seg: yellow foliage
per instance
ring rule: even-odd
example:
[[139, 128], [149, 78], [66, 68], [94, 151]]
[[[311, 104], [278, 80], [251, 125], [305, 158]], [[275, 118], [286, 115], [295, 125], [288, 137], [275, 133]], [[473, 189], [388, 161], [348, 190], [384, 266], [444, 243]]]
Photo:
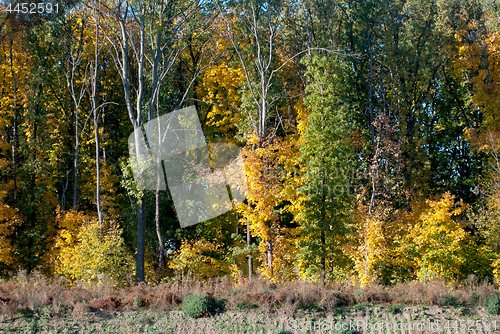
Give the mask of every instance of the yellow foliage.
[[[8, 193], [5, 189], [0, 192], [0, 262], [7, 266], [11, 265], [14, 261], [14, 256], [12, 253], [12, 246], [9, 237], [12, 233], [15, 224], [21, 223], [22, 219], [17, 210], [4, 203], [4, 199]], [[6, 186], [4, 185], [3, 189], [9, 188], [13, 181], [10, 181]]]
[[105, 223], [101, 231], [98, 221], [84, 216], [80, 213], [72, 212], [59, 214], [60, 224], [62, 228], [57, 238], [55, 246], [58, 251], [56, 262], [56, 273], [74, 280], [81, 280], [91, 283], [95, 282], [100, 274], [106, 274], [113, 278], [120, 285], [125, 284], [130, 276], [134, 274], [135, 266], [135, 261], [132, 255], [126, 249], [123, 238], [121, 237], [122, 231], [116, 222], [110, 221]]
[[493, 269], [493, 275], [497, 282], [500, 282], [500, 259], [494, 261], [491, 265]]
[[[8, 193], [13, 187], [13, 181], [11, 180], [1, 185], [0, 196], [0, 262], [7, 266], [14, 264], [14, 256], [12, 252], [13, 248], [9, 238], [13, 231], [14, 226], [22, 222], [22, 218], [17, 209], [12, 207], [5, 203], [5, 199]], [[2, 157], [7, 155], [7, 151], [10, 147], [0, 136], [0, 169], [5, 167], [9, 164], [8, 160]], [[2, 119], [0, 115], [0, 127], [2, 122], [8, 122]]]
[[413, 265], [417, 279], [422, 279], [430, 277], [443, 277], [447, 279], [455, 279], [459, 276], [462, 266], [467, 262], [466, 249], [470, 236], [459, 223], [452, 219], [452, 218], [461, 214], [468, 207], [461, 201], [455, 205], [453, 196], [448, 192], [438, 199], [426, 201], [428, 207], [420, 215], [415, 225], [410, 225], [408, 233], [401, 244], [404, 253], [408, 256]]
[[[17, 107], [19, 108], [27, 103], [28, 99], [24, 89], [27, 85], [28, 74], [31, 70], [29, 54], [23, 46], [24, 33], [20, 32], [13, 32], [8, 34], [0, 45], [0, 57], [3, 61], [0, 62], [0, 79], [2, 83], [2, 93], [0, 96], [0, 114], [12, 118], [13, 114], [15, 101], [14, 96], [14, 82], [16, 82], [17, 94]], [[10, 57], [10, 39], [12, 39], [12, 65]], [[2, 116], [0, 116], [0, 126], [2, 126]], [[9, 29], [8, 25], [5, 29]]]
[[374, 214], [369, 217], [366, 207], [360, 205], [355, 215], [357, 222], [357, 234], [355, 238], [357, 239], [356, 246], [349, 250], [348, 254], [354, 262], [354, 268], [361, 286], [366, 287], [377, 281], [378, 275], [376, 268], [382, 262], [386, 259], [387, 253], [386, 240], [387, 236], [384, 230], [385, 220], [387, 212]]
[[[500, 135], [500, 94], [498, 94], [500, 87], [500, 63], [498, 60], [500, 57], [500, 36], [498, 32], [488, 29], [484, 26], [483, 22], [472, 20], [466, 29], [458, 31], [455, 36], [459, 43], [458, 56], [455, 62], [455, 68], [461, 72], [472, 88], [472, 92], [471, 103], [482, 112], [484, 118], [483, 120], [482, 127], [496, 133], [496, 136]], [[487, 132], [477, 137], [475, 132], [469, 130], [468, 133], [472, 143], [480, 147], [488, 141], [484, 136]]]
[[[367, 219], [367, 209], [359, 204], [354, 215], [357, 232], [350, 237], [350, 241], [345, 246], [346, 255], [350, 257], [353, 262], [357, 280], [361, 286], [365, 287], [379, 280], [382, 274], [387, 275], [379, 270], [390, 268], [391, 272], [385, 279], [397, 280], [435, 278], [440, 277], [450, 280], [463, 277], [467, 263], [467, 259], [474, 255], [475, 244], [473, 239], [455, 219], [469, 207], [461, 201], [455, 204], [454, 197], [448, 192], [438, 198], [424, 201], [415, 200], [412, 205], [411, 210], [391, 210], [375, 207], [371, 215]], [[487, 263], [487, 259], [481, 259], [482, 263]], [[480, 252], [486, 254], [487, 249]], [[474, 270], [473, 266], [467, 269]]]
[[223, 249], [223, 246], [214, 242], [202, 238], [195, 241], [186, 239], [182, 240], [181, 248], [175, 253], [174, 257], [169, 264], [169, 267], [175, 270], [187, 273], [187, 272], [194, 273], [199, 278], [208, 278], [218, 276], [223, 272], [228, 272], [229, 270], [228, 266], [222, 261], [210, 256], [212, 254], [220, 254]]
[[[247, 196], [248, 204], [243, 203], [237, 207], [242, 216], [241, 222], [244, 226], [249, 221], [252, 235], [261, 239], [259, 246], [261, 265], [259, 271], [266, 277], [275, 281], [280, 281], [286, 279], [294, 279], [296, 274], [292, 270], [296, 252], [296, 240], [299, 233], [297, 228], [285, 228], [280, 226], [281, 213], [276, 208], [286, 200], [295, 203], [281, 210], [295, 211], [299, 205], [297, 200], [291, 200], [300, 197], [297, 187], [301, 176], [293, 172], [297, 161], [297, 140], [295, 136], [290, 136], [286, 138], [277, 138], [261, 147], [254, 149], [247, 147], [243, 149], [248, 189]], [[270, 243], [273, 251], [272, 267], [268, 267], [267, 250]]]
[[212, 65], [205, 71], [201, 77], [202, 81], [199, 92], [201, 98], [205, 101], [212, 105], [206, 117], [206, 125], [213, 128], [218, 132], [227, 133], [235, 130], [235, 127], [239, 120], [240, 115], [237, 111], [238, 107], [241, 103], [240, 98], [239, 87], [244, 78], [244, 74], [242, 68], [238, 67], [232, 67], [228, 65], [229, 57], [216, 65]]

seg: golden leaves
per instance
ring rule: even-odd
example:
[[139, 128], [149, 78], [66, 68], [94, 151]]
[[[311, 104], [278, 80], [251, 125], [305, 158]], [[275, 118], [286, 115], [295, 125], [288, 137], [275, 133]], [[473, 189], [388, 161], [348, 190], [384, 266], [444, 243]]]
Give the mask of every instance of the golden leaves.
[[181, 248], [175, 253], [174, 257], [169, 264], [170, 268], [184, 272], [196, 273], [198, 277], [208, 278], [220, 275], [221, 272], [228, 271], [230, 270], [224, 262], [213, 257], [209, 254], [220, 253], [223, 249], [222, 245], [204, 238], [194, 240], [182, 239]]
[[462, 202], [454, 203], [454, 197], [448, 191], [442, 197], [435, 200], [426, 200], [428, 206], [420, 215], [415, 225], [411, 225], [408, 233], [405, 237], [405, 242], [406, 254], [411, 256], [417, 278], [422, 279], [429, 277], [443, 277], [447, 279], [455, 279], [460, 272], [461, 266], [466, 262], [466, 243], [470, 236], [459, 223], [452, 218], [459, 215], [469, 207]]
[[100, 274], [106, 274], [112, 277], [120, 285], [125, 284], [129, 275], [132, 275], [135, 269], [135, 262], [132, 256], [126, 249], [122, 235], [122, 231], [117, 222], [109, 221], [104, 223], [101, 230], [97, 221], [76, 212], [59, 213], [58, 216], [62, 229], [59, 233], [55, 245], [57, 251], [55, 267], [57, 273], [73, 280], [80, 280], [91, 283], [98, 279]]

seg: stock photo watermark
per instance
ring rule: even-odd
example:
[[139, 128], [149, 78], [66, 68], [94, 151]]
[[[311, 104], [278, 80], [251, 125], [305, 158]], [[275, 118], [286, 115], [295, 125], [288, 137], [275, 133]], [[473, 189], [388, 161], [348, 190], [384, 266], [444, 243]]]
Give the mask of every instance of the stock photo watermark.
[[473, 331], [487, 331], [485, 332], [497, 331], [497, 320], [490, 321], [486, 319], [472, 320], [463, 320], [458, 319], [454, 320], [438, 321], [440, 320], [432, 321], [367, 321], [363, 319], [356, 320], [342, 321], [339, 322], [326, 320], [320, 321], [309, 321], [303, 322], [296, 320], [291, 320], [288, 324], [292, 330], [300, 332], [311, 332], [320, 331], [324, 332], [353, 331], [360, 331], [370, 333], [374, 331], [389, 332], [397, 331], [408, 332], [412, 332], [416, 331], [425, 333], [449, 331], [453, 330], [462, 332]]
[[232, 209], [232, 203], [240, 203], [246, 198], [247, 190], [245, 171], [241, 154], [239, 147], [233, 144], [225, 143], [210, 144], [210, 151], [203, 133], [196, 109], [192, 106], [178, 110], [159, 117], [148, 122], [141, 127], [136, 129], [129, 137], [129, 152], [135, 183], [139, 189], [150, 190], [166, 190], [167, 183], [170, 191], [181, 227], [187, 227], [221, 215]]
[[[245, 168], [241, 151], [238, 146], [228, 143], [207, 143], [195, 106], [191, 106], [164, 115], [150, 121], [135, 130], [128, 138], [130, 160], [135, 182], [138, 189], [149, 190], [166, 190], [168, 185], [181, 227], [187, 227], [211, 219], [231, 210], [235, 204], [243, 202], [248, 192]], [[263, 168], [261, 175], [262, 182], [272, 181], [281, 192], [290, 195], [299, 192], [308, 196], [319, 196], [327, 198], [346, 196], [354, 196], [368, 179], [379, 176], [378, 169], [369, 169], [356, 166], [320, 168], [307, 166], [306, 168]], [[280, 183], [287, 177], [291, 179], [303, 178], [312, 173], [323, 181], [304, 185]]]

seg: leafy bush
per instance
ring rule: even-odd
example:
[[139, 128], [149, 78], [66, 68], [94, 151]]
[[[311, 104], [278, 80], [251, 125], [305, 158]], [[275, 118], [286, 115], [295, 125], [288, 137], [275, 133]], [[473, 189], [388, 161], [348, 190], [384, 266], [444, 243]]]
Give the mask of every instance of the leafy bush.
[[342, 330], [337, 330], [332, 333], [339, 334], [356, 334], [359, 332], [352, 330], [348, 330], [340, 329]]
[[397, 305], [390, 305], [388, 306], [387, 307], [387, 311], [390, 313], [394, 314], [398, 312], [399, 312], [399, 306]]
[[183, 302], [182, 307], [182, 311], [187, 315], [193, 318], [199, 318], [205, 316], [207, 316], [216, 311], [217, 307], [216, 303], [212, 299], [205, 295], [200, 294], [196, 295], [191, 295], [186, 297]]
[[62, 219], [62, 228], [56, 241], [56, 247], [59, 251], [57, 255], [56, 269], [56, 273], [71, 279], [84, 281], [89, 283], [98, 282], [103, 273], [109, 276], [120, 286], [127, 284], [128, 276], [133, 274], [135, 270], [135, 262], [133, 256], [127, 248], [122, 235], [122, 231], [117, 222], [113, 221], [104, 222], [101, 230], [98, 221], [71, 213], [67, 213]]
[[455, 296], [450, 295], [446, 295], [442, 297], [442, 305], [446, 306], [450, 306], [457, 307], [464, 306], [462, 302], [458, 300]]
[[500, 294], [496, 293], [498, 294], [491, 295], [486, 301], [486, 308], [488, 312], [492, 315], [500, 315]]

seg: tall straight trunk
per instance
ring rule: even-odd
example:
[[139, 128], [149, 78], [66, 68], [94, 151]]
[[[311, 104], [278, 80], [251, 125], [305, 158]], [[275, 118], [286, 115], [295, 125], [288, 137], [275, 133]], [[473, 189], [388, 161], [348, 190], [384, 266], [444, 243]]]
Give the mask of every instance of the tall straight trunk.
[[145, 203], [142, 199], [138, 204], [138, 222], [137, 237], [136, 272], [136, 283], [144, 282], [145, 278], [144, 262], [145, 250]]
[[160, 190], [156, 190], [155, 193], [155, 221], [156, 229], [159, 245], [158, 252], [159, 250], [158, 265], [158, 275], [160, 274], [163, 267], [164, 257], [164, 244], [160, 226]]
[[[138, 83], [136, 104], [134, 108], [132, 101], [131, 87], [130, 80], [131, 71], [129, 67], [129, 55], [130, 47], [129, 34], [127, 31], [127, 13], [129, 8], [127, 3], [124, 17], [118, 17], [121, 36], [121, 55], [121, 64], [116, 66], [121, 72], [121, 77], [124, 90], [125, 100], [128, 114], [136, 135], [135, 142], [139, 143], [141, 140], [138, 133], [142, 133], [141, 126], [143, 124], [142, 111], [144, 92], [143, 88], [144, 84], [143, 66], [144, 58], [144, 43], [145, 39], [144, 14], [141, 18], [140, 31], [140, 49], [137, 61], [138, 62], [137, 77]], [[144, 270], [145, 240], [145, 204], [144, 199], [139, 199], [137, 206], [137, 241], [136, 274], [136, 282], [139, 283], [145, 280]], [[140, 157], [142, 153], [137, 147], [136, 156]], [[134, 109], [136, 114], [134, 116]]]
[[322, 230], [320, 234], [321, 244], [323, 248], [323, 251], [321, 255], [320, 264], [320, 272], [321, 286], [324, 287], [325, 285], [326, 262], [325, 253], [324, 251], [326, 247], [325, 232]]
[[[102, 242], [102, 232], [103, 216], [101, 202], [101, 190], [100, 171], [101, 167], [100, 160], [100, 148], [99, 131], [98, 116], [98, 112], [96, 108], [94, 108], [94, 128], [95, 144], [96, 158], [95, 156], [96, 162], [96, 200], [99, 223], [100, 235], [100, 239]], [[96, 99], [94, 95], [94, 100]]]
[[[94, 63], [91, 69], [91, 101], [93, 114], [94, 130], [95, 141], [96, 177], [96, 201], [99, 224], [100, 243], [102, 240], [103, 215], [101, 204], [101, 195], [100, 172], [101, 167], [100, 160], [100, 150], [98, 113], [99, 109], [97, 98], [98, 69], [99, 67], [99, 34], [100, 22], [99, 15], [95, 13], [95, 6], [94, 9], [94, 18], [96, 19], [95, 42], [95, 48]], [[99, 6], [100, 8], [100, 1]]]
[[[145, 258], [144, 260], [145, 252], [145, 202], [142, 197], [137, 204], [137, 240], [136, 263], [136, 283], [144, 282], [145, 278], [145, 272], [144, 268]], [[142, 132], [138, 122], [134, 122], [134, 130], [135, 142], [138, 143], [142, 140]], [[140, 151], [139, 145], [136, 145], [136, 156], [139, 160], [139, 157], [145, 153]]]
[[[38, 91], [36, 96], [36, 100], [37, 102], [34, 107], [34, 114], [33, 135], [33, 141], [36, 146], [38, 128], [37, 119], [38, 119], [40, 108], [40, 98], [43, 91], [43, 85], [40, 83], [38, 86]], [[33, 191], [35, 190], [36, 182], [36, 173], [34, 170], [31, 176], [31, 190]], [[37, 151], [33, 149], [33, 155], [30, 159], [36, 160], [37, 156]], [[62, 197], [64, 198], [64, 193], [63, 191]], [[44, 63], [42, 67], [45, 65]], [[63, 208], [64, 210], [64, 205]]]
[[253, 278], [253, 260], [252, 253], [250, 249], [251, 244], [251, 240], [250, 223], [249, 219], [247, 219], [246, 234], [247, 244], [248, 250], [249, 248], [248, 255], [248, 280], [250, 284], [252, 284]]
[[14, 197], [14, 201], [17, 201], [17, 147], [18, 143], [17, 139], [18, 135], [18, 119], [17, 96], [17, 82], [19, 75], [16, 77], [13, 66], [13, 39], [11, 38], [9, 46], [10, 69], [13, 82], [14, 100], [14, 105], [13, 109], [14, 113], [13, 125], [12, 148], [12, 162], [13, 184], [14, 188], [13, 191]]
[[[158, 266], [157, 273], [159, 276], [163, 267], [164, 257], [164, 243], [161, 231], [160, 222], [160, 191], [161, 177], [164, 176], [157, 172], [157, 178], [155, 196], [155, 223], [157, 236], [159, 245], [158, 249], [159, 253], [158, 260]], [[158, 154], [158, 166], [157, 171], [162, 170], [161, 162], [159, 159], [161, 154]]]
[[[157, 179], [155, 193], [155, 224], [158, 241], [158, 262], [157, 275], [159, 276], [163, 267], [164, 257], [164, 243], [161, 230], [160, 221], [160, 187], [162, 174], [157, 173]], [[156, 105], [159, 105], [159, 90], [160, 86], [158, 80], [158, 67], [162, 52], [157, 48], [153, 62], [152, 79], [152, 95], [149, 102], [148, 120], [150, 121], [147, 130], [150, 134], [153, 118], [154, 120], [154, 113], [155, 99], [156, 101]], [[163, 170], [161, 160], [161, 155], [158, 151], [157, 156], [157, 171]], [[162, 30], [159, 29], [156, 36], [156, 41], [158, 48], [161, 43]], [[158, 145], [159, 151], [162, 144], [160, 126], [158, 125], [158, 138], [159, 142]]]
[[267, 263], [271, 276], [273, 275], [273, 245], [271, 231], [271, 224], [268, 220], [265, 224], [267, 231], [267, 235], [268, 241], [267, 239], [265, 243], [266, 247]]
[[[320, 226], [321, 229], [320, 234], [321, 249], [320, 266], [320, 276], [321, 286], [323, 287], [325, 286], [326, 266], [326, 243], [325, 230], [326, 226]], [[323, 178], [321, 187], [322, 200], [324, 204], [326, 201], [326, 195], [324, 191], [326, 179]], [[322, 204], [321, 209], [321, 218], [323, 223], [321, 225], [326, 221], [326, 215], [324, 206]]]
[[74, 163], [74, 175], [73, 196], [73, 209], [77, 209], [76, 208], [78, 201], [77, 197], [78, 195], [78, 169], [79, 141], [79, 109], [77, 106], [75, 109], [75, 142]]
[[79, 115], [80, 105], [86, 89], [83, 83], [79, 92], [79, 96], [76, 95], [75, 88], [75, 73], [78, 67], [80, 67], [82, 56], [84, 32], [84, 24], [82, 21], [81, 31], [76, 54], [73, 54], [71, 41], [69, 44], [68, 49], [68, 68], [65, 73], [67, 86], [75, 107], [74, 113], [75, 117], [75, 142], [73, 164], [74, 168], [73, 191], [73, 203], [72, 208], [75, 209], [78, 203], [78, 184], [79, 178], [78, 174], [79, 152]]
[[[372, 146], [373, 153], [372, 162], [372, 166], [377, 165], [376, 164], [377, 154], [377, 149], [375, 141], [375, 133], [373, 121], [374, 121], [373, 102], [373, 55], [371, 43], [371, 36], [369, 31], [368, 34], [368, 40], [369, 62], [370, 70], [369, 93], [369, 105], [370, 127], [370, 131]], [[367, 239], [368, 235], [371, 214], [374, 208], [374, 204], [376, 188], [375, 179], [375, 169], [372, 167], [370, 172], [371, 184], [371, 194], [367, 217], [365, 223], [365, 235], [364, 239], [365, 245], [365, 266], [364, 270], [366, 279], [370, 275], [369, 268], [370, 264], [369, 262], [370, 252]]]

